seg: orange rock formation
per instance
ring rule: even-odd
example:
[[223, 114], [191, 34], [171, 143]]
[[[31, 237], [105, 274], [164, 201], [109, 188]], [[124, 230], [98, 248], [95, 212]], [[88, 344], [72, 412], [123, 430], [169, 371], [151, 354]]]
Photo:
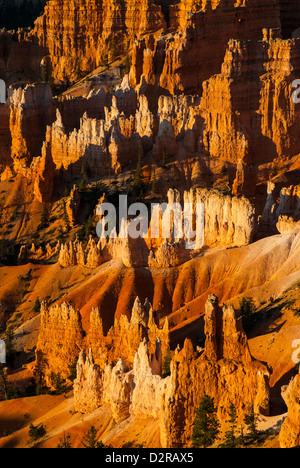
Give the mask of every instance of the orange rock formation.
[[222, 311], [215, 296], [210, 296], [206, 306], [206, 343], [205, 350], [196, 353], [190, 341], [186, 341], [183, 349], [176, 352], [171, 364], [171, 376], [165, 379], [161, 379], [161, 350], [160, 339], [156, 343], [156, 347], [151, 354], [146, 337], [138, 348], [131, 371], [121, 359], [115, 367], [106, 366], [102, 373], [94, 365], [93, 354], [91, 349], [88, 357], [82, 352], [77, 367], [78, 375], [75, 385], [75, 398], [77, 410], [85, 413], [92, 401], [92, 409], [96, 409], [97, 405], [109, 404], [117, 423], [127, 418], [132, 414], [140, 416], [157, 418], [160, 422], [161, 446], [170, 448], [190, 446], [194, 417], [202, 396], [206, 393], [213, 397], [218, 407], [218, 413], [221, 419], [226, 418], [229, 403], [235, 403], [240, 417], [246, 412], [249, 401], [253, 402], [256, 412], [268, 413], [269, 403], [268, 380], [269, 375], [266, 366], [254, 360], [250, 354], [245, 334], [233, 308], [225, 305]]

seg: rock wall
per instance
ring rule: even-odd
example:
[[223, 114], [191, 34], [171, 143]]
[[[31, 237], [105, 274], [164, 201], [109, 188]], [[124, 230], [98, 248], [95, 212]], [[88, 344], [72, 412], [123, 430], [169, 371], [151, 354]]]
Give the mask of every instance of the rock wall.
[[63, 80], [67, 78], [77, 78], [79, 73], [91, 71], [102, 64], [106, 55], [111, 60], [126, 51], [128, 38], [133, 37], [138, 37], [150, 31], [155, 31], [166, 28], [166, 24], [160, 6], [152, 0], [116, 0], [112, 2], [107, 0], [80, 0], [80, 2], [63, 0], [51, 0], [46, 5], [44, 14], [36, 20], [34, 29], [29, 36], [40, 45], [48, 48], [54, 77]]
[[41, 308], [41, 322], [38, 341], [36, 349], [36, 353], [37, 359], [41, 364], [44, 369], [46, 380], [49, 384], [53, 383], [53, 374], [60, 374], [62, 378], [67, 379], [70, 373], [69, 366], [73, 364], [78, 358], [79, 353], [82, 348], [84, 335], [82, 327], [80, 313], [70, 305], [66, 303], [59, 305], [58, 304], [49, 308], [46, 303], [42, 303]]
[[133, 307], [131, 317], [122, 315], [120, 319], [115, 319], [113, 326], [105, 334], [101, 315], [97, 307], [92, 309], [90, 316], [88, 329], [84, 331], [82, 326], [80, 312], [75, 310], [70, 304], [64, 303], [49, 307], [44, 302], [41, 307], [41, 323], [36, 354], [39, 361], [47, 363], [45, 374], [48, 383], [52, 384], [51, 375], [60, 373], [62, 378], [67, 379], [70, 373], [69, 366], [78, 360], [79, 353], [84, 348], [87, 352], [91, 347], [93, 351], [93, 360], [102, 372], [108, 362], [115, 365], [121, 358], [127, 366], [132, 366], [141, 341], [146, 339], [150, 353], [155, 354], [157, 339], [161, 344], [161, 351], [163, 358], [166, 356], [169, 345], [169, 325], [166, 319], [163, 329], [159, 327], [156, 321], [156, 314], [147, 300], [143, 306], [137, 297]]
[[78, 411], [85, 412], [90, 401], [95, 402], [93, 409], [97, 409], [97, 404], [110, 406], [117, 424], [131, 415], [158, 419], [160, 426], [162, 448], [190, 447], [191, 437], [196, 409], [205, 393], [213, 397], [221, 420], [226, 419], [228, 410], [231, 403], [235, 404], [240, 418], [244, 415], [252, 401], [256, 412], [267, 413], [269, 404], [268, 371], [265, 365], [253, 359], [250, 354], [246, 336], [233, 308], [225, 305], [220, 309], [216, 296], [210, 296], [206, 306], [205, 326], [206, 340], [205, 350], [195, 352], [191, 342], [187, 339], [182, 350], [176, 350], [171, 365], [171, 376], [163, 379], [161, 375], [161, 362], [162, 358], [160, 340], [156, 341], [156, 349], [151, 354], [146, 338], [140, 343], [131, 371], [121, 359], [115, 366], [107, 365], [103, 371], [95, 370], [93, 359], [82, 354], [77, 367], [77, 379], [74, 383], [75, 395], [75, 406]]
[[[86, 246], [77, 240], [61, 245], [58, 263], [64, 268], [81, 265], [91, 268], [97, 268], [104, 263], [117, 258], [121, 259], [124, 265], [129, 268], [142, 267], [149, 267], [154, 269], [175, 267], [186, 262], [200, 253], [202, 248], [218, 246], [233, 246], [240, 247], [251, 243], [256, 229], [255, 209], [248, 199], [226, 196], [220, 192], [201, 189], [192, 190], [181, 195], [179, 191], [170, 189], [168, 193], [168, 203], [158, 208], [157, 213], [153, 210], [148, 230], [137, 239], [132, 238], [129, 232], [126, 236], [122, 227], [119, 234], [113, 230], [109, 239], [101, 237], [97, 243], [92, 237]], [[189, 239], [185, 223], [189, 220], [193, 233]], [[199, 206], [203, 207], [204, 216], [202, 218]], [[198, 218], [196, 226], [193, 225], [197, 214]], [[129, 227], [131, 221], [125, 221]], [[191, 207], [189, 212], [186, 206]], [[73, 218], [73, 212], [69, 216]], [[166, 227], [169, 227], [168, 233]]]
[[41, 64], [42, 60], [47, 53], [47, 49], [40, 46], [27, 39], [25, 30], [17, 30], [7, 31], [1, 28], [0, 33], [0, 78], [5, 80], [7, 86], [20, 82], [20, 84], [25, 81], [30, 83], [41, 79]]
[[45, 136], [46, 126], [50, 124], [54, 119], [55, 113], [55, 104], [53, 100], [51, 90], [49, 84], [41, 83], [42, 84], [28, 85], [23, 89], [21, 88], [14, 90], [10, 98], [10, 129], [12, 142], [11, 151], [11, 156], [14, 161], [14, 167], [17, 172], [23, 166], [30, 165], [33, 158], [41, 155], [41, 151]]
[[299, 403], [300, 389], [300, 375], [296, 375], [290, 382], [288, 386], [282, 387], [282, 395], [288, 409], [288, 416], [285, 420], [282, 426], [279, 437], [280, 443], [281, 448], [291, 448], [299, 446], [300, 442], [300, 407]]
[[207, 81], [203, 83], [203, 96], [201, 102], [201, 114], [204, 119], [203, 141], [203, 150], [208, 152], [210, 156], [237, 164], [240, 159], [248, 165], [258, 165], [272, 161], [277, 158], [290, 158], [300, 151], [298, 135], [299, 131], [299, 109], [291, 100], [292, 92], [291, 84], [300, 71], [300, 65], [299, 44], [297, 40], [282, 41], [276, 38], [272, 39], [268, 37], [263, 41], [257, 42], [230, 40], [226, 51], [221, 74], [214, 76]]
[[284, 187], [280, 190], [279, 197], [279, 201], [277, 201], [277, 196], [278, 188], [275, 183], [269, 181], [267, 189], [268, 195], [262, 215], [259, 221], [259, 230], [264, 233], [269, 233], [276, 230], [282, 233], [291, 231], [298, 226], [300, 219], [300, 189], [299, 185], [296, 186]]
[[269, 408], [269, 388], [268, 384], [269, 374], [268, 369], [262, 364], [252, 358], [249, 351], [246, 336], [232, 306], [220, 308], [216, 296], [210, 296], [206, 305], [205, 326], [206, 342], [204, 352], [197, 355], [190, 341], [186, 340], [184, 347], [181, 351], [175, 353], [171, 366], [171, 382], [164, 396], [163, 406], [164, 410], [161, 423], [161, 437], [162, 445], [168, 447], [175, 447], [190, 446], [195, 412], [199, 405], [204, 393], [214, 398], [220, 420], [226, 419], [230, 403], [234, 404], [240, 417], [247, 411], [252, 401], [256, 412], [268, 414]]
[[258, 40], [262, 38], [262, 29], [266, 27], [271, 28], [280, 28], [280, 14], [277, 2], [273, 0], [268, 0], [262, 4], [257, 0], [252, 0], [237, 3], [232, 0], [228, 2], [220, 1], [214, 2], [182, 0], [175, 6], [171, 10], [173, 34], [168, 34], [153, 41], [145, 39], [144, 42], [137, 41], [134, 47], [131, 74], [131, 83], [135, 86], [145, 81], [150, 87], [157, 83], [164, 93], [179, 94], [183, 92], [201, 94], [202, 82], [220, 72], [221, 67], [228, 41], [233, 38], [244, 40]]

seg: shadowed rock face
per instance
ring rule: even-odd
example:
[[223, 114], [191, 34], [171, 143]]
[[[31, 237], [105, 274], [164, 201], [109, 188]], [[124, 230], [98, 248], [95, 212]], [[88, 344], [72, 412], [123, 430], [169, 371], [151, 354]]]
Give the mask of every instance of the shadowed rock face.
[[40, 16], [44, 9], [47, 0], [1, 0], [0, 5], [1, 11], [0, 24], [0, 28], [12, 29], [16, 29], [24, 27], [32, 27], [36, 18]]

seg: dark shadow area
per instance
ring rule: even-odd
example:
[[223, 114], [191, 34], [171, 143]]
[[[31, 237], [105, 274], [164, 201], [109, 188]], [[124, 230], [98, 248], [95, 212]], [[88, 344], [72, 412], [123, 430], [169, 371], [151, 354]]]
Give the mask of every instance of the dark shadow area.
[[[25, 427], [29, 424], [30, 416], [26, 414], [22, 417], [16, 418], [12, 416], [12, 418], [8, 418], [4, 416], [0, 416], [0, 438], [1, 444], [3, 449], [3, 447], [1, 438], [6, 437], [11, 435], [15, 432], [20, 430]], [[10, 446], [13, 442], [11, 439], [9, 442]]]
[[178, 329], [171, 331], [170, 336], [170, 345], [171, 349], [175, 349], [178, 344], [182, 348], [186, 339], [190, 339], [195, 347], [197, 346], [204, 347], [205, 340], [204, 327], [204, 316], [202, 316], [182, 327]]
[[297, 375], [297, 371], [295, 367], [285, 374], [281, 378], [270, 390], [270, 416], [276, 416], [287, 412], [287, 407], [283, 399], [281, 394], [281, 390], [283, 386], [288, 385], [292, 378]]
[[34, 27], [34, 22], [37, 18], [43, 14], [44, 8], [47, 0], [1, 0], [0, 5], [1, 12], [0, 21], [0, 28], [5, 28], [9, 30], [14, 29], [30, 27]]

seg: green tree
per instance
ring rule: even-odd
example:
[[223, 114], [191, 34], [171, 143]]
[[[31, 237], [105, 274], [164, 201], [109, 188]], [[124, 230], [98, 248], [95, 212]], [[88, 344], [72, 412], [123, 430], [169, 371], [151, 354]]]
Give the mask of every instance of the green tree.
[[82, 444], [84, 448], [105, 448], [105, 446], [102, 441], [98, 441], [97, 436], [97, 431], [95, 427], [93, 426], [91, 426], [91, 427], [85, 435], [83, 441], [82, 439]]
[[253, 404], [251, 406], [248, 412], [245, 416], [244, 418], [244, 422], [248, 430], [248, 437], [254, 441], [258, 439], [259, 432], [257, 427], [258, 425], [258, 420], [259, 418], [257, 414], [255, 413]]
[[34, 312], [38, 314], [40, 311], [41, 306], [41, 302], [40, 302], [39, 298], [37, 298], [34, 305]]
[[14, 331], [12, 327], [9, 327], [6, 331], [5, 336], [5, 340], [4, 338], [6, 349], [6, 355], [7, 363], [12, 364], [12, 362], [14, 358], [14, 347], [13, 343], [14, 337]]
[[153, 167], [152, 176], [152, 188], [151, 190], [153, 197], [156, 193], [156, 174], [155, 167]]
[[0, 373], [1, 385], [0, 387], [4, 395], [5, 400], [8, 400], [8, 386], [6, 373], [4, 367], [4, 366], [0, 361]]
[[166, 167], [166, 164], [168, 157], [167, 149], [165, 147], [163, 151], [163, 155], [162, 166], [165, 167]]
[[71, 438], [69, 434], [66, 435], [65, 432], [62, 440], [61, 438], [57, 447], [58, 448], [65, 448], [69, 449], [72, 448], [71, 442]]
[[77, 359], [76, 359], [68, 366], [70, 374], [69, 373], [68, 380], [72, 381], [73, 383], [77, 376]]
[[87, 221], [84, 226], [85, 236], [85, 240], [88, 240], [94, 229], [94, 226], [93, 217], [94, 216], [90, 215]]
[[138, 154], [138, 160], [136, 169], [135, 174], [133, 185], [133, 189], [139, 196], [141, 193], [143, 188], [142, 173], [142, 168], [143, 152], [141, 147]]
[[48, 363], [43, 351], [37, 349], [36, 354], [36, 358], [35, 365], [33, 373], [33, 377], [36, 385], [36, 393], [39, 394], [41, 393], [41, 390], [44, 384], [45, 377], [45, 373]]
[[243, 327], [246, 333], [249, 333], [251, 330], [254, 322], [253, 317], [256, 311], [256, 307], [253, 298], [245, 297], [244, 296], [240, 302], [240, 310], [242, 319]]
[[31, 422], [29, 429], [29, 437], [35, 442], [41, 438], [46, 434], [46, 431], [43, 425], [41, 424], [37, 426], [34, 426]]
[[64, 393], [66, 391], [66, 387], [64, 382], [61, 376], [61, 373], [56, 373], [58, 374], [54, 374], [53, 377], [55, 392], [56, 395], [60, 395]]
[[44, 206], [43, 209], [41, 216], [40, 223], [38, 226], [37, 231], [45, 229], [49, 226], [49, 212], [46, 206]]
[[169, 347], [168, 347], [166, 355], [163, 362], [163, 379], [171, 374], [171, 372], [170, 366], [172, 358], [171, 355], [171, 351]]
[[224, 441], [223, 442], [220, 446], [222, 448], [234, 448], [236, 447], [238, 443], [238, 439], [236, 438], [237, 420], [237, 412], [235, 407], [232, 403], [229, 408], [228, 416], [228, 420], [225, 421], [230, 425], [230, 429], [225, 433]]
[[220, 430], [220, 425], [217, 416], [217, 409], [214, 404], [214, 399], [205, 394], [202, 399], [198, 409], [197, 409], [194, 423], [194, 427], [192, 435], [192, 442], [193, 448], [206, 448], [211, 446], [215, 442], [218, 437]]
[[66, 231], [70, 231], [71, 228], [66, 206], [66, 202], [67, 201], [63, 200], [63, 218], [65, 225], [65, 227]]

